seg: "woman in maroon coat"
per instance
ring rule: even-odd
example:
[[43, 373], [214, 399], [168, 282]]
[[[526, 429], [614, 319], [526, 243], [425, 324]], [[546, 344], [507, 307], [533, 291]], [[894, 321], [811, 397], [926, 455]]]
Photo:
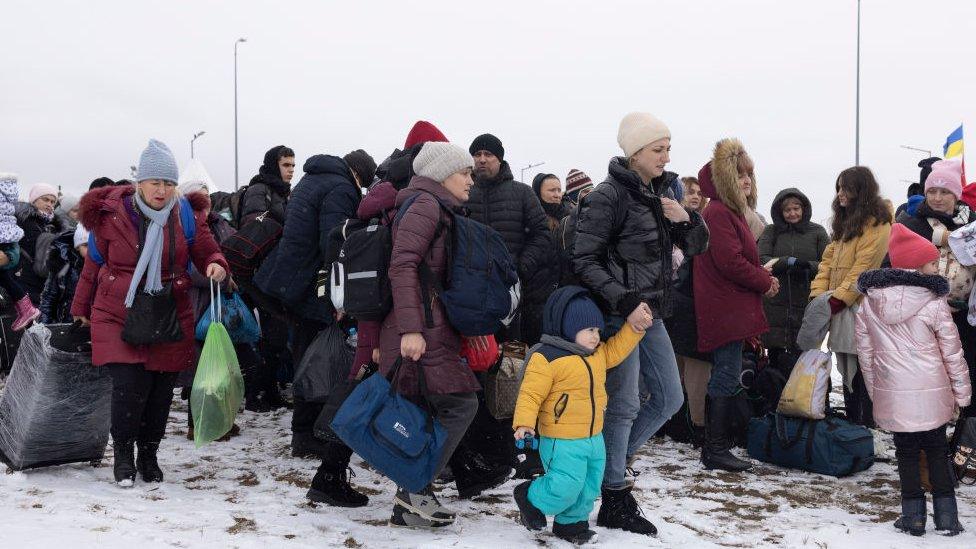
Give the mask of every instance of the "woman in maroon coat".
[[751, 465], [732, 456], [729, 432], [734, 398], [739, 386], [744, 341], [768, 331], [762, 300], [763, 295], [772, 296], [779, 292], [778, 280], [760, 265], [757, 244], [745, 217], [748, 206], [747, 196], [756, 192], [753, 162], [738, 139], [724, 139], [716, 144], [712, 160], [700, 170], [699, 179], [702, 194], [711, 200], [702, 214], [711, 234], [708, 252], [695, 257], [693, 280], [699, 351], [712, 353], [713, 365], [707, 392], [706, 413], [706, 440], [702, 447], [701, 460], [706, 467], [735, 471], [746, 470]]
[[[453, 219], [444, 209], [459, 211], [473, 184], [471, 177], [473, 161], [468, 151], [449, 143], [427, 142], [416, 156], [413, 165], [416, 175], [407, 188], [398, 193], [396, 202], [398, 209], [411, 200], [407, 208], [393, 224], [393, 248], [389, 270], [394, 306], [382, 325], [380, 336], [380, 364], [382, 373], [388, 376], [395, 363], [403, 358], [396, 384], [398, 392], [416, 396], [420, 391], [418, 380], [422, 375], [426, 386], [426, 400], [447, 432], [447, 440], [437, 468], [438, 473], [445, 465], [477, 412], [477, 391], [481, 388], [470, 369], [459, 358], [461, 338], [449, 323], [444, 308], [433, 289], [421, 280], [422, 265], [429, 269], [433, 278], [443, 280], [448, 266], [446, 245], [451, 235]], [[456, 513], [440, 505], [428, 486], [422, 493], [414, 494], [399, 488], [394, 501], [392, 524], [410, 526], [446, 526], [454, 521]]]
[[[175, 159], [164, 144], [153, 139], [141, 156], [136, 187], [107, 187], [90, 191], [80, 201], [81, 221], [91, 232], [104, 263], [100, 266], [93, 261], [91, 251], [87, 256], [72, 306], [73, 318], [92, 327], [92, 363], [97, 366], [107, 366], [113, 381], [112, 428], [115, 479], [121, 486], [131, 486], [136, 474], [133, 444], [138, 443], [138, 470], [145, 482], [160, 482], [163, 476], [156, 459], [157, 448], [164, 432], [178, 372], [190, 367], [195, 359], [194, 314], [189, 293], [191, 285], [187, 267], [191, 260], [197, 269], [219, 282], [225, 278], [227, 265], [207, 225], [203, 212], [195, 211], [195, 242], [189, 247], [180, 220], [180, 199], [176, 190], [178, 175]], [[135, 293], [157, 291], [164, 283], [171, 286], [182, 336], [179, 342], [133, 346], [122, 341], [122, 333], [130, 303]], [[170, 234], [175, 238], [175, 256], [170, 264]], [[140, 227], [144, 227], [144, 242], [140, 245]]]

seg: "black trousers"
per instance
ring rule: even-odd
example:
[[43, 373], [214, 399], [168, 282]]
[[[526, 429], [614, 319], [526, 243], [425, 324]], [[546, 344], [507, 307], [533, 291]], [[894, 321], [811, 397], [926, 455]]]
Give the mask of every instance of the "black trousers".
[[921, 482], [919, 462], [920, 451], [924, 451], [926, 454], [933, 497], [954, 495], [954, 487], [948, 460], [948, 444], [946, 436], [946, 425], [929, 431], [909, 433], [894, 433], [898, 471], [901, 483], [902, 499], [923, 498], [925, 494]]
[[113, 440], [120, 442], [132, 441], [157, 443], [163, 438], [173, 396], [173, 392], [178, 373], [173, 372], [146, 371], [144, 364], [111, 363], [107, 365], [113, 384], [111, 433]]
[[[294, 400], [292, 423], [292, 433], [312, 433], [315, 422], [322, 410], [324, 403], [307, 402], [296, 396]], [[315, 322], [307, 321], [305, 323], [293, 325], [291, 344], [293, 363], [297, 369], [302, 357], [314, 339], [326, 326]]]
[[0, 271], [0, 286], [7, 291], [12, 301], [16, 302], [23, 298], [27, 294], [23, 288], [14, 276], [12, 270], [4, 269]]

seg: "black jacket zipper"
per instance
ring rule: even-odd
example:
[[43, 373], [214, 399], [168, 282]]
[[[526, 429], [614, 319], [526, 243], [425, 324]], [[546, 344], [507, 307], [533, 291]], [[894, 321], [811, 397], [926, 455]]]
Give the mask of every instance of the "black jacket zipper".
[[594, 384], [593, 372], [590, 364], [585, 357], [581, 357], [587, 369], [589, 377], [589, 387], [591, 410], [591, 421], [589, 435], [591, 438], [593, 435], [595, 420], [595, 407]]

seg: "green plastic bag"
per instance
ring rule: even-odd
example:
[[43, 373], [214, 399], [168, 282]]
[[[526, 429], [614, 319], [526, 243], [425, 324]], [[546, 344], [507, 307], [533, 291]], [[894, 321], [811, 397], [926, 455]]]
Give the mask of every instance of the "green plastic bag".
[[[197, 448], [224, 436], [231, 429], [242, 402], [244, 394], [244, 383], [233, 344], [226, 329], [221, 322], [220, 300], [216, 300], [216, 314], [211, 317], [217, 319], [209, 326], [192, 386], [190, 401], [194, 423], [194, 441]], [[214, 308], [214, 299], [210, 305]]]

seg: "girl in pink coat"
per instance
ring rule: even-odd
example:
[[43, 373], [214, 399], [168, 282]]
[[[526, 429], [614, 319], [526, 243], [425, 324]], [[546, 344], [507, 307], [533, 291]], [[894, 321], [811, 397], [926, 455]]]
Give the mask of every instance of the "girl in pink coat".
[[957, 408], [970, 405], [971, 383], [958, 332], [945, 298], [949, 290], [947, 279], [938, 275], [939, 252], [933, 244], [900, 224], [895, 224], [890, 232], [889, 251], [892, 268], [867, 271], [858, 278], [858, 288], [866, 296], [856, 316], [855, 328], [858, 356], [867, 389], [873, 403], [874, 418], [879, 427], [893, 432], [902, 493], [902, 515], [895, 523], [896, 528], [916, 536], [925, 534], [926, 503], [919, 472], [919, 452], [925, 450], [931, 479], [936, 530], [952, 536], [960, 532], [953, 481], [947, 458], [946, 426]]

